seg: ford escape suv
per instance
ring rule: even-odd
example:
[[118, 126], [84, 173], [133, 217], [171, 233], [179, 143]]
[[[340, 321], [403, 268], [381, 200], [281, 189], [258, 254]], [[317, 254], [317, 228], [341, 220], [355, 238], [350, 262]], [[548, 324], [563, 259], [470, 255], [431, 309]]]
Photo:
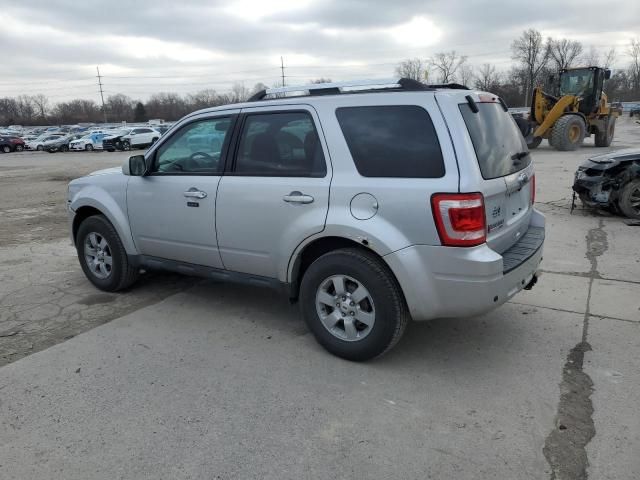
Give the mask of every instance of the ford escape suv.
[[468, 90], [457, 86], [427, 86], [405, 79], [318, 85], [261, 91], [245, 103], [201, 110], [184, 117], [143, 155], [131, 156], [122, 168], [99, 171], [70, 183], [67, 200], [72, 238], [84, 273], [97, 288], [112, 292], [132, 286], [141, 269], [161, 269], [224, 280], [238, 280], [279, 287], [299, 303], [304, 319], [320, 344], [332, 353], [351, 360], [365, 360], [386, 352], [399, 340], [409, 319], [417, 320], [478, 315], [496, 308], [522, 289], [534, 285], [544, 242], [544, 216], [534, 209], [535, 176], [527, 146], [504, 102], [493, 94]]

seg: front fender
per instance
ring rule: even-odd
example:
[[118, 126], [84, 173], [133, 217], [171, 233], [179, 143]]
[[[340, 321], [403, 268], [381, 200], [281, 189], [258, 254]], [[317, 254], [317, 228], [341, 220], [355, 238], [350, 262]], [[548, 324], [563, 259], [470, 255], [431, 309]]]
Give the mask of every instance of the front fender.
[[[139, 253], [134, 243], [126, 211], [126, 192], [110, 192], [101, 187], [92, 185], [81, 188], [71, 199], [70, 208], [75, 212], [84, 207], [92, 207], [99, 211], [109, 220], [116, 230], [120, 238], [127, 253], [131, 255], [135, 255]], [[117, 195], [114, 199], [114, 193]]]

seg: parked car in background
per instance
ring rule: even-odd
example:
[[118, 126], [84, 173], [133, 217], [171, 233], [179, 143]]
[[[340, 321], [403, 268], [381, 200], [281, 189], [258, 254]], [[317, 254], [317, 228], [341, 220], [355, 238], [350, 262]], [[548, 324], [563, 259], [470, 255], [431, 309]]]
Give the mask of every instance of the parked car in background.
[[24, 150], [25, 144], [22, 138], [15, 136], [0, 136], [0, 152], [4, 153], [8, 153], [16, 151], [20, 152]]
[[136, 127], [131, 130], [130, 133], [122, 137], [122, 142], [123, 150], [129, 150], [133, 148], [143, 148], [154, 144], [162, 135], [160, 132], [153, 128], [147, 127]]
[[50, 153], [59, 152], [65, 152], [69, 151], [69, 145], [71, 141], [77, 140], [83, 137], [83, 134], [70, 134], [51, 140], [44, 143], [44, 150]]
[[114, 130], [111, 134], [103, 138], [103, 149], [110, 152], [113, 152], [117, 150], [125, 150], [122, 139], [125, 136], [129, 135], [134, 128], [123, 128], [118, 130]]
[[80, 151], [84, 150], [85, 151], [102, 150], [102, 139], [108, 134], [102, 133], [91, 133], [69, 143], [69, 150]]
[[62, 134], [54, 134], [46, 133], [41, 135], [35, 139], [27, 143], [26, 146], [27, 149], [32, 150], [43, 151], [45, 142], [57, 139], [65, 135]]

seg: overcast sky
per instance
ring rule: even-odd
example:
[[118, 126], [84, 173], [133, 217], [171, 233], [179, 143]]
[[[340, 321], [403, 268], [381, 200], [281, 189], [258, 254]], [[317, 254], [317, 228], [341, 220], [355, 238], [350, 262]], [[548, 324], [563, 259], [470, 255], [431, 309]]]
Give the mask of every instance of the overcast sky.
[[303, 84], [316, 77], [328, 77], [334, 80], [353, 78], [389, 78], [399, 60], [410, 57], [427, 57], [436, 52], [454, 49], [468, 56], [470, 64], [494, 63], [500, 69], [508, 69], [510, 62], [510, 44], [525, 28], [538, 28], [544, 36], [565, 37], [578, 40], [603, 52], [616, 45], [618, 52], [616, 66], [623, 67], [629, 61], [623, 53], [631, 37], [640, 37], [640, 0], [547, 0], [525, 1], [501, 0], [344, 0], [333, 2], [326, 0], [247, 0], [227, 1], [205, 0], [104, 0], [0, 0], [0, 96], [44, 93], [54, 102], [80, 97], [98, 100], [96, 66], [100, 66], [106, 95], [120, 93], [143, 99], [158, 91], [194, 92], [208, 87], [225, 92], [235, 81], [241, 81], [249, 88], [259, 81], [271, 86], [280, 80], [280, 55], [284, 58], [287, 84]]

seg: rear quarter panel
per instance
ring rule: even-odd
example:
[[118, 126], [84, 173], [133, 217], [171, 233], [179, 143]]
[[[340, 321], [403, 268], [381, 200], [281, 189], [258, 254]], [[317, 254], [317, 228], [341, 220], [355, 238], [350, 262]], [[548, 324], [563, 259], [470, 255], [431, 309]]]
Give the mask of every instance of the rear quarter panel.
[[[395, 92], [391, 94], [378, 93], [339, 97], [331, 97], [330, 101], [321, 99], [314, 105], [319, 114], [334, 170], [330, 193], [330, 206], [324, 234], [347, 237], [358, 241], [367, 238], [370, 248], [382, 255], [415, 244], [439, 245], [440, 241], [433, 221], [430, 199], [434, 192], [458, 192], [458, 170], [455, 155], [447, 127], [431, 92]], [[336, 109], [344, 106], [416, 105], [425, 109], [431, 118], [437, 134], [445, 165], [445, 176], [438, 178], [391, 178], [363, 177], [357, 170], [336, 116]], [[370, 219], [358, 220], [351, 213], [351, 201], [358, 193], [368, 193], [374, 196], [378, 205], [377, 213]]]

